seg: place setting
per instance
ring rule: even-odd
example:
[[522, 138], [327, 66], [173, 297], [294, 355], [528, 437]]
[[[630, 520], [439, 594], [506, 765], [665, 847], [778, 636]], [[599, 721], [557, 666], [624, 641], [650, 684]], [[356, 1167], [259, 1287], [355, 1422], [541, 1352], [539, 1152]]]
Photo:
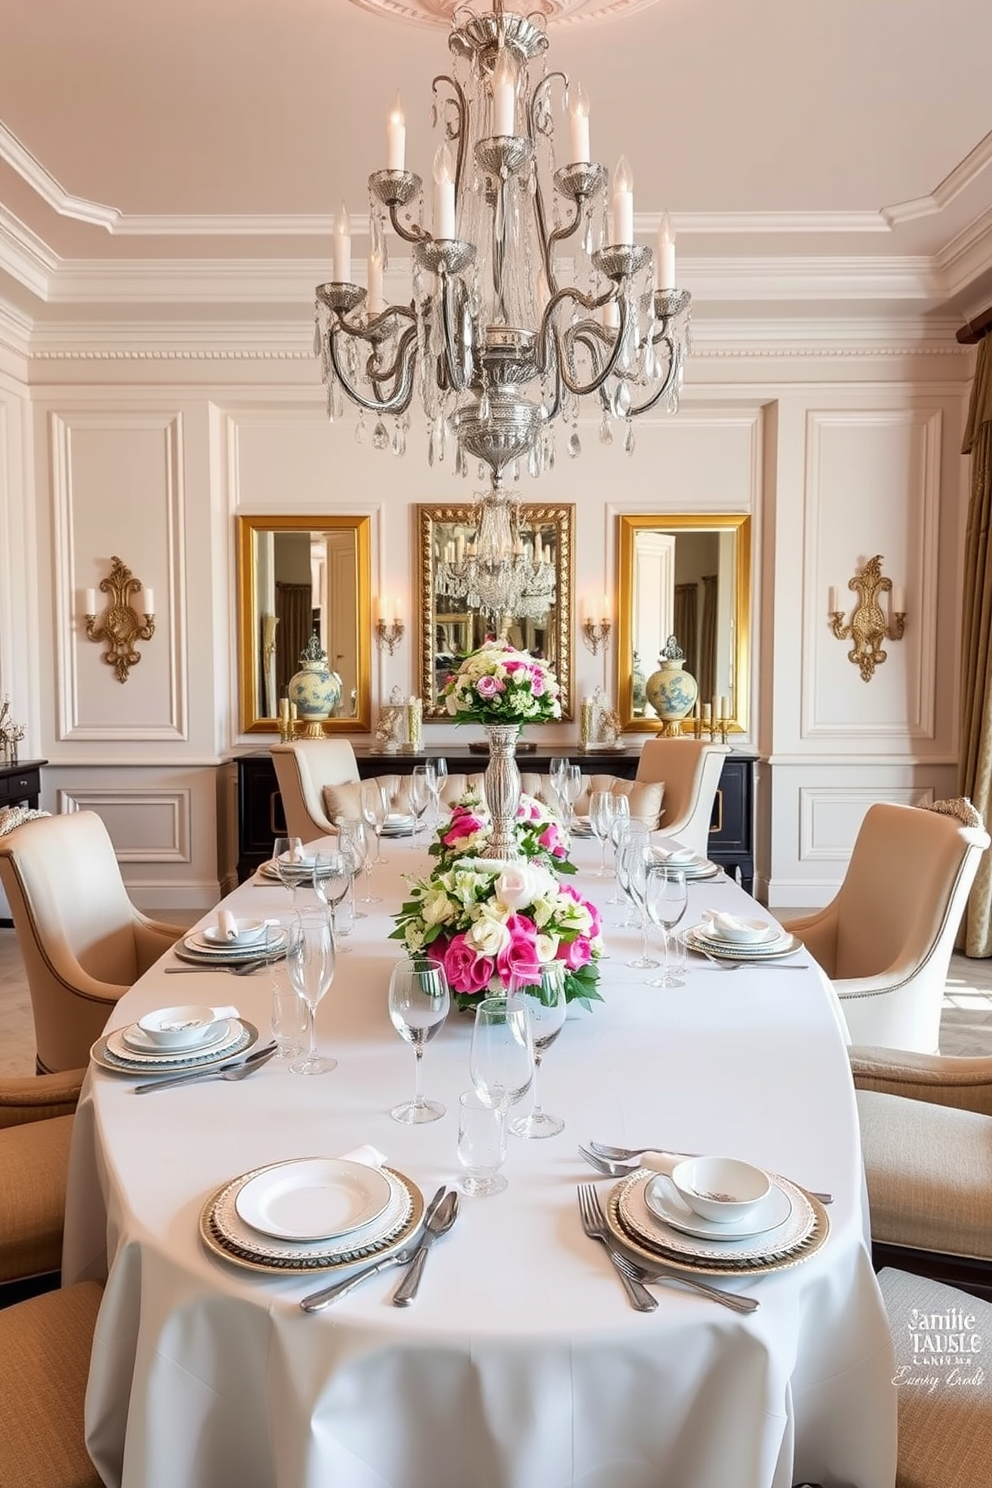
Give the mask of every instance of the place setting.
[[651, 851], [652, 861], [662, 866], [680, 870], [688, 882], [708, 880], [720, 876], [723, 871], [720, 865], [688, 848], [679, 847], [667, 848], [652, 844]]
[[[223, 910], [214, 923], [192, 931], [177, 942], [173, 949], [177, 958], [192, 967], [220, 970], [238, 970], [280, 959], [286, 953], [288, 932], [276, 922], [249, 918], [238, 919]], [[180, 968], [164, 968], [174, 973]]]
[[688, 948], [708, 957], [741, 962], [758, 962], [771, 961], [790, 956], [802, 949], [802, 942], [773, 922], [757, 918], [744, 918], [708, 909], [698, 924], [686, 928], [683, 937]]
[[204, 1004], [184, 1004], [159, 1009], [145, 1015], [136, 1022], [102, 1035], [91, 1048], [90, 1057], [101, 1069], [130, 1076], [194, 1074], [238, 1064], [253, 1055], [259, 1040], [259, 1031], [232, 1006], [215, 1007]]

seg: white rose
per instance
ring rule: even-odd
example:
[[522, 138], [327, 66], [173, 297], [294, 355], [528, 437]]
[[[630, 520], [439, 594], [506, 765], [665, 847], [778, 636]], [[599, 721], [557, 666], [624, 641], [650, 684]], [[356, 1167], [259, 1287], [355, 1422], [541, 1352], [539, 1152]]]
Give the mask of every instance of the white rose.
[[535, 939], [535, 949], [538, 961], [542, 964], [551, 963], [556, 957], [559, 945], [559, 936], [542, 934], [537, 935]]
[[505, 868], [496, 879], [494, 886], [494, 894], [498, 902], [510, 910], [517, 910], [529, 906], [533, 900], [535, 891], [532, 873], [527, 865], [520, 863]]
[[510, 934], [506, 926], [488, 915], [480, 916], [465, 934], [465, 940], [478, 954], [494, 958], [510, 943]]
[[451, 902], [443, 889], [436, 889], [425, 895], [420, 906], [420, 913], [425, 925], [429, 927], [447, 922], [455, 913], [455, 907]]
[[555, 876], [545, 864], [540, 862], [532, 862], [528, 865], [532, 881], [535, 899], [540, 898], [554, 899], [557, 895], [557, 881]]

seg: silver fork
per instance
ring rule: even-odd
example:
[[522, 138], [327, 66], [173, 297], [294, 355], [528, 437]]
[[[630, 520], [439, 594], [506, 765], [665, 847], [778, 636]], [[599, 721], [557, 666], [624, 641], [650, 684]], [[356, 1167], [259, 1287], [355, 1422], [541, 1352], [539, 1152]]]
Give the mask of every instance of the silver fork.
[[577, 1190], [581, 1222], [586, 1235], [599, 1241], [603, 1244], [632, 1306], [638, 1311], [647, 1312], [657, 1309], [657, 1301], [639, 1280], [628, 1275], [619, 1267], [617, 1255], [610, 1244], [610, 1235], [595, 1191], [591, 1184], [579, 1184]]
[[752, 1313], [760, 1307], [759, 1301], [751, 1296], [732, 1293], [709, 1285], [691, 1276], [676, 1270], [655, 1266], [636, 1265], [621, 1254], [615, 1253], [613, 1257], [615, 1264], [622, 1273], [643, 1284], [682, 1284], [708, 1298], [742, 1314]]
[[[640, 1158], [646, 1153], [666, 1150], [657, 1148], [638, 1148], [618, 1147], [591, 1141], [589, 1148], [579, 1146], [580, 1155], [594, 1168], [605, 1176], [620, 1178], [628, 1176], [637, 1170]], [[811, 1195], [824, 1205], [833, 1203], [832, 1192], [807, 1190]], [[671, 1154], [679, 1160], [701, 1155], [692, 1153]]]

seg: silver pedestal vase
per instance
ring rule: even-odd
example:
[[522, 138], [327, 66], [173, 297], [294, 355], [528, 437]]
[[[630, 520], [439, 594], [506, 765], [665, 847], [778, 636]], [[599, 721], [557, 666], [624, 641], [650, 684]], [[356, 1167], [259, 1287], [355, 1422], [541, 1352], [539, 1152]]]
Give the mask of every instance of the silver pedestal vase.
[[484, 777], [486, 798], [492, 826], [487, 855], [493, 859], [512, 860], [520, 857], [515, 828], [521, 791], [521, 780], [514, 753], [521, 726], [514, 724], [485, 724], [485, 729], [489, 747], [489, 760]]

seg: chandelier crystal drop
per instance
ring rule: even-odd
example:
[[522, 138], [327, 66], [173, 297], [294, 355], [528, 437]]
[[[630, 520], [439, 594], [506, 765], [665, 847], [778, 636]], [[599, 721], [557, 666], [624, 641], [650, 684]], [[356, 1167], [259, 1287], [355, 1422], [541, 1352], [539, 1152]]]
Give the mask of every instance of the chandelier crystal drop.
[[[369, 176], [370, 222], [367, 290], [350, 280], [350, 227], [344, 206], [335, 221], [332, 281], [316, 287], [316, 338], [330, 414], [337, 417], [342, 395], [373, 419], [375, 447], [403, 453], [410, 406], [416, 396], [426, 417], [428, 462], [441, 462], [450, 450], [455, 472], [468, 476], [471, 462], [488, 471], [490, 490], [480, 498], [480, 525], [489, 516], [498, 525], [501, 562], [513, 556], [514, 528], [502, 487], [520, 469], [537, 478], [555, 462], [555, 430], [560, 423], [569, 456], [581, 450], [576, 427], [581, 400], [598, 398], [604, 440], [617, 422], [625, 427], [616, 443], [633, 452], [632, 420], [663, 403], [676, 412], [689, 340], [690, 294], [675, 287], [674, 236], [666, 213], [658, 237], [657, 274], [651, 250], [633, 241], [633, 175], [622, 157], [609, 187], [608, 170], [589, 156], [589, 99], [563, 73], [546, 70], [548, 39], [539, 16], [512, 13], [497, 0], [491, 10], [458, 9], [449, 36], [452, 70], [433, 79], [434, 117], [440, 138], [430, 180], [430, 229], [425, 223], [424, 180], [405, 167], [405, 119], [398, 94], [388, 113], [386, 166]], [[412, 300], [386, 306], [382, 294], [389, 232], [412, 249]], [[556, 142], [555, 95], [567, 109], [566, 145]], [[559, 250], [571, 241], [567, 284]]]

